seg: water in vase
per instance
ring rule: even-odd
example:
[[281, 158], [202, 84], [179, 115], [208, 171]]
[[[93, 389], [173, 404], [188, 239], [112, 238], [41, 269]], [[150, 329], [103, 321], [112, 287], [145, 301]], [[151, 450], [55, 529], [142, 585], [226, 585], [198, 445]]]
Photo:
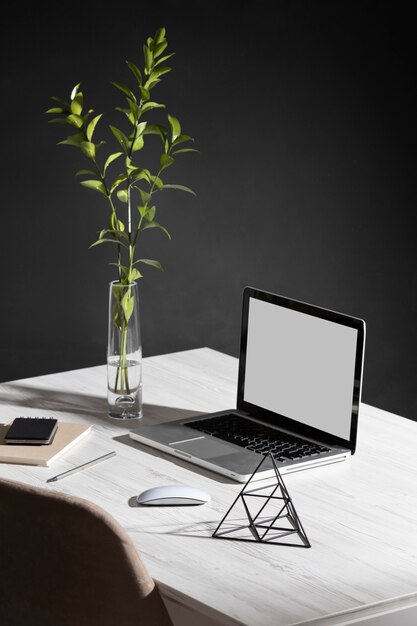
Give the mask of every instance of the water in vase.
[[109, 357], [107, 365], [108, 375], [108, 396], [109, 416], [121, 419], [138, 418], [142, 418], [142, 392], [141, 361], [127, 358], [124, 362], [119, 356]]

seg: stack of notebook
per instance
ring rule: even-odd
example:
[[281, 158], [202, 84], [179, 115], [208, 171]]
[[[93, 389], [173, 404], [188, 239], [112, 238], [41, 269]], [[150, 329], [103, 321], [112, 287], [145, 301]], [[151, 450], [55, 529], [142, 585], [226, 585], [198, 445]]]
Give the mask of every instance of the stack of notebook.
[[[16, 438], [8, 438], [12, 442], [7, 443], [7, 435], [11, 427], [12, 423], [4, 424], [0, 425], [0, 462], [7, 463], [48, 466], [65, 453], [82, 439], [90, 433], [92, 425], [77, 423], [58, 422], [51, 430], [50, 443], [40, 443], [40, 439], [31, 442], [30, 438], [34, 436], [34, 431], [39, 429], [33, 421], [26, 430], [30, 437], [27, 439], [23, 439], [26, 443], [16, 443], [19, 439], [20, 432]], [[41, 427], [46, 424], [40, 424]]]

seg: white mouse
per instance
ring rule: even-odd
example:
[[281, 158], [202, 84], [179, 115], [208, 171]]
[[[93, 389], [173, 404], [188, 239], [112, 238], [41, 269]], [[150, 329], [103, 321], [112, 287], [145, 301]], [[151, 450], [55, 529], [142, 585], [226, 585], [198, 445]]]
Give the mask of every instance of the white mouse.
[[209, 494], [200, 489], [191, 486], [183, 485], [167, 485], [148, 489], [137, 496], [137, 502], [142, 505], [199, 505], [207, 503], [211, 499]]

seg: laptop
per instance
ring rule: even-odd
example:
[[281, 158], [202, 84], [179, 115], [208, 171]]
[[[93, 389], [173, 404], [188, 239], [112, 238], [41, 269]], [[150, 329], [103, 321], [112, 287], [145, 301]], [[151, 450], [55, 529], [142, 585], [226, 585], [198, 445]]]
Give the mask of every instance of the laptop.
[[[355, 453], [362, 383], [366, 325], [362, 319], [247, 286], [243, 293], [239, 364], [236, 407], [217, 412], [155, 425], [143, 425], [130, 431], [130, 438], [240, 482], [247, 482], [266, 454], [271, 453], [281, 474], [342, 462]], [[255, 478], [268, 478], [274, 469], [263, 463], [264, 470]]]

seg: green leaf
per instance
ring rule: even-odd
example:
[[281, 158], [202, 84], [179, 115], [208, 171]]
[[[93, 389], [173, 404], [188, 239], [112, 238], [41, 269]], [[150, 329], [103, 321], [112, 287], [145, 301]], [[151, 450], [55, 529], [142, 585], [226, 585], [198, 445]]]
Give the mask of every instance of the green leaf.
[[88, 188], [93, 190], [98, 191], [106, 197], [108, 197], [105, 186], [102, 181], [94, 180], [83, 180], [85, 181], [80, 181], [80, 184]]
[[175, 150], [171, 152], [172, 155], [176, 155], [181, 153], [190, 152], [199, 152], [199, 150], [192, 148], [182, 148], [184, 149]]
[[64, 117], [60, 118], [55, 118], [47, 121], [50, 123], [61, 123], [65, 124], [67, 123], [73, 125], [71, 122], [69, 122], [67, 117]]
[[142, 122], [137, 125], [137, 129], [136, 134], [137, 136], [143, 134], [146, 128], [147, 124], [146, 120], [145, 122]]
[[174, 56], [175, 53], [171, 53], [167, 55], [163, 57], [162, 57], [156, 61], [154, 64], [154, 66], [155, 68], [158, 64], [159, 65], [167, 60], [173, 56]]
[[185, 186], [176, 184], [164, 184], [164, 189], [172, 189], [184, 191], [196, 196], [196, 193], [191, 189]]
[[134, 115], [130, 109], [128, 109], [120, 107], [115, 107], [115, 110], [121, 112], [125, 114], [131, 124], [134, 125], [136, 124], [135, 116]]
[[137, 268], [132, 268], [128, 274], [127, 277], [129, 281], [129, 282], [133, 282], [133, 281], [138, 279], [142, 277], [142, 275]]
[[84, 136], [81, 132], [71, 136], [69, 136], [65, 139], [59, 142], [58, 141], [58, 145], [69, 145], [81, 148], [81, 144], [84, 140]]
[[119, 268], [125, 276], [129, 283], [133, 282], [133, 281], [143, 277], [141, 273], [135, 268], [129, 269], [129, 267], [123, 265], [118, 263], [110, 263], [108, 264], [113, 265]]
[[78, 92], [79, 86], [80, 88], [80, 83], [78, 83], [73, 89], [70, 96], [71, 101], [75, 98]]
[[118, 152], [110, 155], [107, 159], [104, 165], [103, 171], [104, 175], [109, 165], [123, 154], [122, 152]]
[[110, 192], [111, 193], [123, 182], [127, 180], [127, 174], [123, 172], [119, 174], [114, 181], [111, 187]]
[[144, 145], [144, 140], [143, 136], [139, 135], [141, 136], [137, 136], [132, 146], [132, 153], [136, 152], [142, 149]]
[[45, 111], [46, 114], [61, 114], [66, 112], [65, 109], [57, 107], [53, 107]]
[[98, 122], [102, 116], [102, 114], [99, 114], [90, 121], [86, 130], [86, 135], [88, 139], [88, 141], [91, 141], [95, 128]]
[[[106, 235], [110, 234], [115, 240], [119, 241], [120, 237], [124, 235], [124, 233], [111, 228], [112, 229], [104, 229], [100, 231], [98, 240], [102, 240], [106, 239]], [[112, 241], [114, 240], [109, 240]]]
[[[112, 310], [112, 321], [120, 331], [122, 328], [123, 323], [122, 316], [122, 311], [120, 306], [120, 302], [116, 298], [120, 298], [120, 294], [116, 292], [116, 290], [114, 287], [113, 292], [115, 297], [115, 303]], [[119, 276], [120, 274], [120, 268], [119, 270]]]
[[160, 160], [160, 167], [161, 171], [165, 169], [171, 165], [174, 161], [174, 160], [170, 155], [166, 154], [162, 154]]
[[145, 223], [141, 228], [141, 230], [143, 230], [151, 228], [157, 228], [162, 230], [170, 240], [172, 238], [166, 228], [154, 220], [153, 221]]
[[121, 246], [127, 247], [124, 243], [118, 240], [114, 239], [101, 238], [103, 239], [99, 239], [89, 246], [89, 248], [91, 248], [103, 243], [114, 243], [118, 245], [123, 245]]
[[166, 133], [167, 135], [167, 130], [164, 126], [157, 124], [148, 124], [144, 132], [144, 134], [158, 134], [161, 139], [163, 143], [165, 143]]
[[128, 290], [127, 288], [126, 292], [121, 301], [121, 305], [123, 310], [126, 321], [128, 322], [133, 312], [134, 308], [134, 299], [129, 288]]
[[145, 218], [146, 218], [148, 222], [152, 222], [154, 219], [156, 212], [156, 206], [153, 206], [148, 208], [145, 214]]
[[156, 212], [156, 206], [154, 205], [148, 209], [146, 213], [145, 217], [148, 222], [150, 222], [154, 221]]
[[113, 86], [120, 90], [124, 93], [135, 102], [136, 102], [136, 97], [132, 90], [130, 88], [123, 84], [116, 81], [112, 81]]
[[[133, 183], [143, 179], [150, 183], [151, 177], [151, 175], [148, 169], [144, 168], [137, 168], [137, 172], [132, 176]], [[138, 189], [140, 188], [135, 187]]]
[[194, 143], [194, 139], [190, 136], [182, 134], [179, 134], [176, 138], [172, 143], [173, 146], [175, 146], [181, 143], [188, 141], [193, 141]]
[[156, 186], [159, 190], [162, 190], [164, 188], [164, 184], [160, 177], [155, 176], [151, 176], [151, 180]]
[[169, 114], [168, 115], [168, 119], [171, 127], [172, 133], [172, 142], [176, 142], [175, 141], [181, 134], [181, 126], [177, 118]]
[[66, 119], [69, 123], [78, 128], [82, 127], [84, 122], [82, 117], [76, 114], [69, 114]]
[[156, 31], [154, 40], [156, 44], [159, 44], [166, 40], [166, 28], [162, 27]]
[[156, 58], [161, 55], [163, 51], [167, 48], [168, 44], [166, 40], [164, 41], [162, 41], [154, 46], [153, 51], [154, 58]]
[[95, 144], [89, 141], [83, 141], [80, 146], [82, 150], [87, 157], [91, 159], [95, 158]]
[[121, 189], [123, 190], [118, 190], [116, 195], [121, 202], [127, 203], [128, 201], [128, 193], [126, 189]]
[[151, 195], [147, 192], [138, 187], [136, 187], [138, 190], [141, 196], [142, 202], [145, 206], [149, 200], [150, 196]]
[[62, 105], [67, 109], [69, 109], [69, 105], [66, 101], [61, 98], [53, 96], [52, 95], [51, 99], [58, 102]]
[[127, 155], [125, 160], [126, 164], [126, 169], [129, 175], [131, 175], [137, 171], [139, 169]]
[[147, 45], [143, 45], [143, 49], [145, 64], [145, 75], [149, 75], [152, 65], [153, 61], [153, 57], [152, 53], [150, 49]]
[[137, 81], [139, 86], [143, 85], [142, 84], [142, 77], [141, 73], [139, 69], [133, 62], [127, 61], [126, 60], [127, 65], [134, 75]]
[[129, 149], [129, 141], [125, 134], [122, 131], [115, 127], [110, 125], [110, 128], [112, 132], [118, 141], [125, 152], [127, 153]]
[[166, 66], [155, 67], [152, 71], [150, 78], [153, 80], [157, 79], [161, 76], [171, 71], [171, 68]]
[[162, 266], [160, 262], [155, 260], [149, 259], [140, 259], [136, 262], [139, 263], [144, 263], [144, 264], [152, 266], [160, 270], [160, 271], [164, 271]]
[[70, 105], [71, 112], [76, 115], [81, 115], [83, 106], [83, 94], [79, 91], [75, 96]]
[[89, 175], [98, 176], [98, 172], [96, 171], [84, 169], [76, 172], [75, 176], [85, 175]]
[[161, 82], [159, 78], [154, 77], [150, 77], [146, 82], [144, 86], [145, 89], [150, 90], [157, 84], [160, 82]]
[[111, 232], [114, 236], [119, 236], [122, 234], [118, 231], [124, 232], [125, 231], [125, 227], [122, 221], [118, 219], [116, 214], [113, 212], [110, 218], [109, 222], [110, 226], [110, 230], [107, 232]]
[[143, 86], [140, 86], [140, 89], [143, 101], [146, 101], [150, 99], [150, 93], [147, 87]]
[[139, 119], [141, 115], [141, 109], [137, 103], [127, 98], [127, 99], [133, 119], [133, 123], [137, 124], [136, 123]]
[[151, 110], [157, 108], [165, 108], [165, 105], [150, 101], [147, 101], [142, 107], [142, 113], [144, 113], [149, 110]]

